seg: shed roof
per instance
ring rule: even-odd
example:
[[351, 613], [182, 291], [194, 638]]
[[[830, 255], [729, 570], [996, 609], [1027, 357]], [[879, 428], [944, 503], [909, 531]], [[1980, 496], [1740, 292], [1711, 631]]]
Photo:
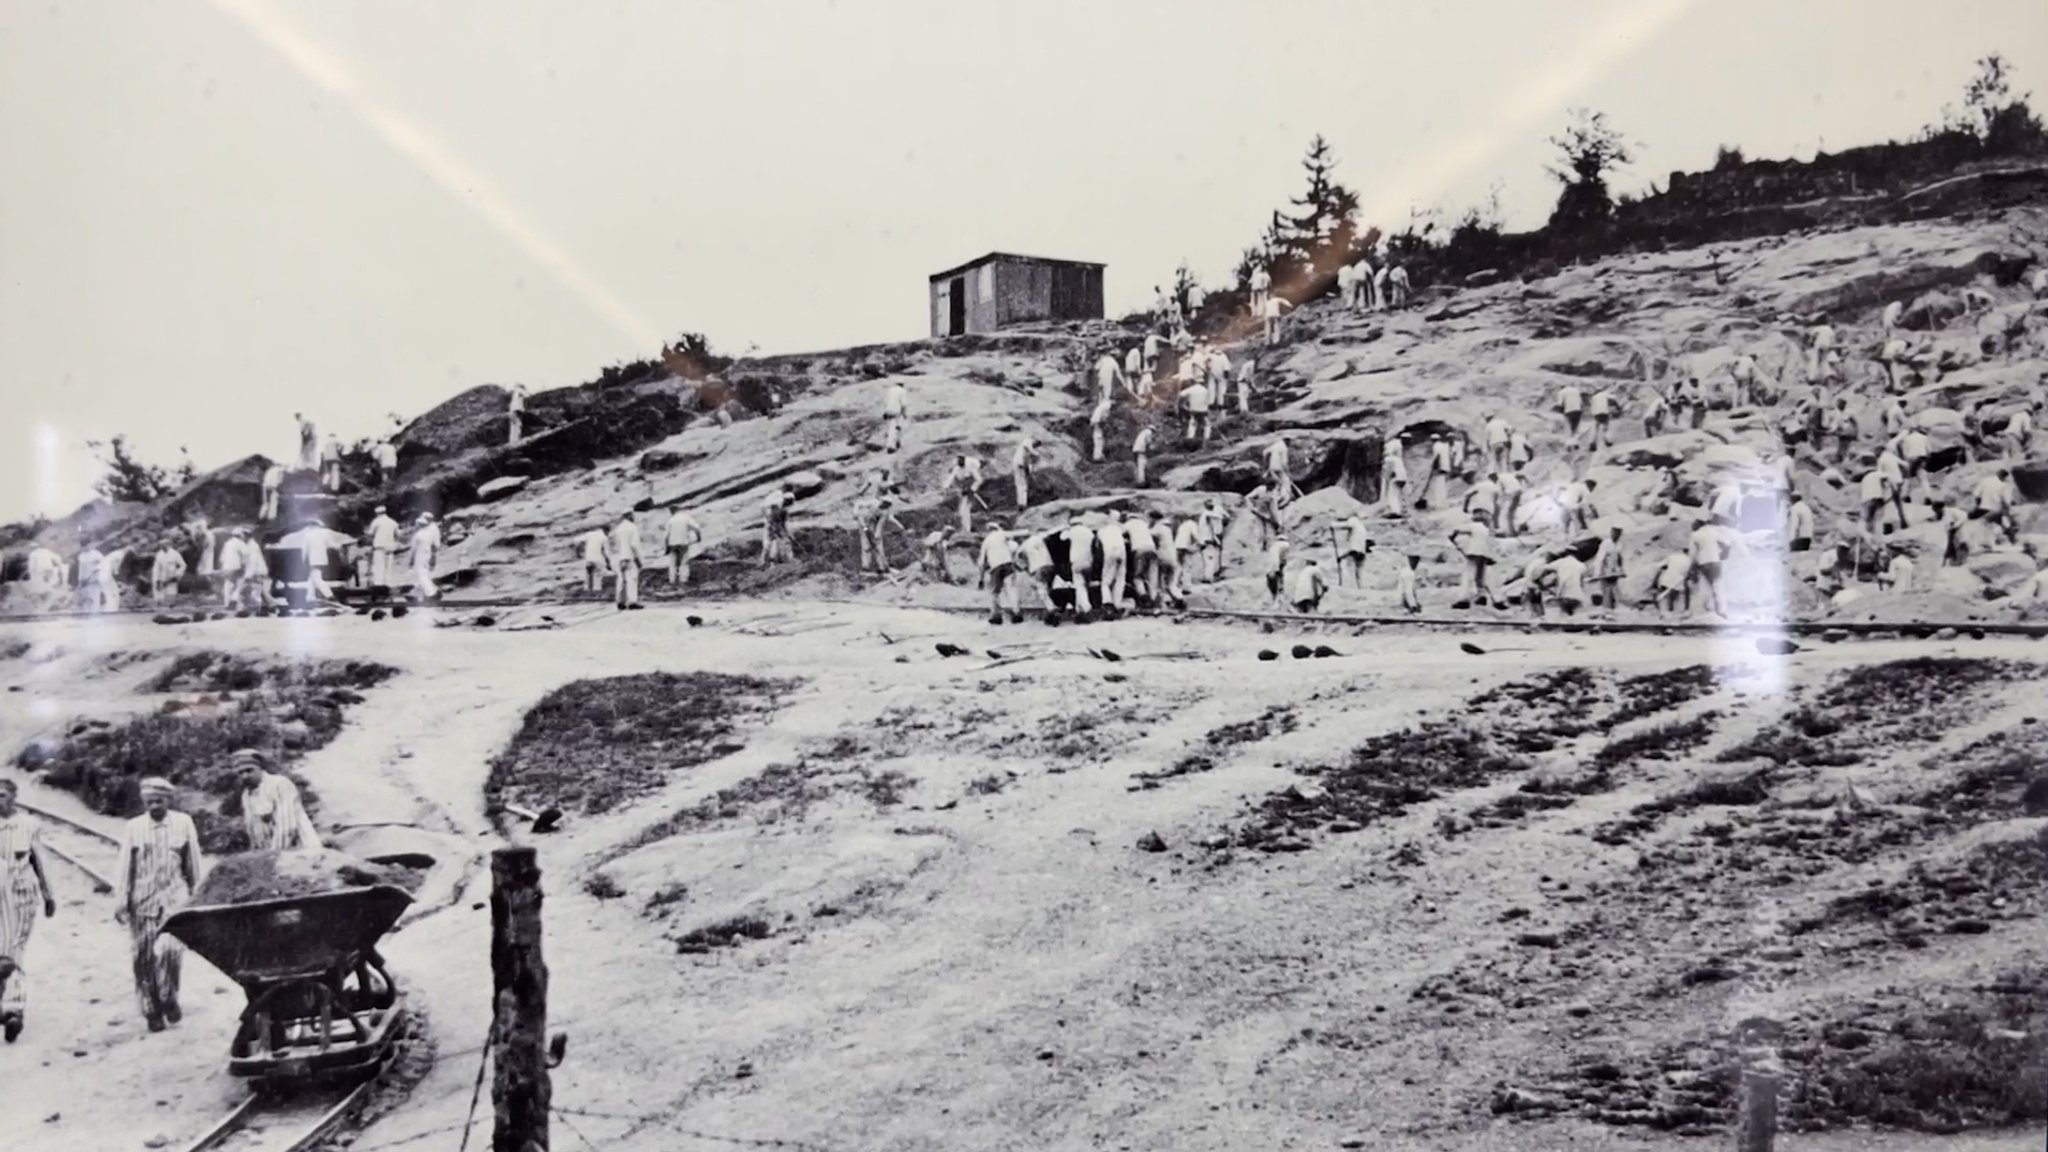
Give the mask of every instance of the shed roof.
[[1104, 264], [1091, 262], [1040, 257], [995, 251], [948, 270], [932, 274], [928, 279], [933, 282], [997, 261], [1006, 261], [1103, 269]]

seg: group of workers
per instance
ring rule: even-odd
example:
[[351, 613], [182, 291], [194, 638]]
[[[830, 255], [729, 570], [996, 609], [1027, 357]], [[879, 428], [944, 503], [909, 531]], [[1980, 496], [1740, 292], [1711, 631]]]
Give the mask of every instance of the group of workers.
[[[181, 1022], [180, 986], [183, 946], [162, 930], [166, 920], [190, 902], [206, 874], [199, 830], [190, 815], [173, 807], [179, 789], [166, 777], [149, 776], [138, 782], [142, 812], [122, 825], [114, 877], [114, 917], [130, 934], [129, 960], [135, 992], [148, 1030], [156, 1033]], [[38, 920], [54, 917], [58, 906], [39, 823], [20, 807], [15, 781], [0, 777], [0, 1035], [11, 1045], [22, 1036], [29, 1002], [26, 952]], [[233, 752], [226, 766], [236, 779], [242, 830], [249, 851], [319, 849], [323, 844], [293, 780], [277, 772], [273, 757], [262, 750], [247, 748]]]
[[[306, 604], [338, 602], [332, 580], [343, 580], [356, 587], [392, 590], [400, 587], [399, 555], [404, 552], [412, 593], [425, 602], [441, 594], [433, 573], [445, 546], [441, 528], [433, 514], [421, 512], [409, 528], [402, 527], [381, 504], [360, 538], [327, 527], [318, 516], [266, 547], [249, 527], [215, 528], [201, 518], [141, 549], [117, 548], [104, 552], [87, 542], [69, 563], [47, 544], [38, 544], [27, 556], [27, 575], [31, 596], [48, 609], [69, 601], [88, 613], [121, 611], [127, 590], [141, 588], [152, 607], [165, 607], [191, 588], [188, 576], [197, 578], [225, 611], [262, 611], [296, 598], [278, 592], [298, 587]], [[303, 576], [287, 583], [273, 570], [272, 553], [296, 553]]]
[[[1562, 525], [1572, 540], [1539, 548], [1505, 584], [1509, 596], [1540, 613], [1548, 602], [1571, 614], [1591, 601], [1615, 610], [1626, 573], [1621, 528], [1596, 532], [1598, 482], [1586, 474], [1594, 454], [1614, 446], [1621, 418], [1638, 417], [1646, 439], [1704, 426], [1710, 411], [1783, 405], [1798, 383], [1762, 369], [1753, 351], [1736, 349], [1712, 372], [1676, 363], [1645, 371], [1641, 385], [1564, 382], [1550, 407], [1563, 424], [1567, 475], [1536, 482], [1531, 436], [1495, 410], [1473, 432], [1433, 431], [1425, 445], [1398, 434], [1386, 442], [1380, 486], [1383, 515], [1405, 518], [1410, 507], [1461, 514], [1447, 537], [1463, 560], [1460, 603], [1494, 605], [1497, 540], [1519, 538], [1534, 523]], [[1906, 408], [1901, 396], [1926, 366], [1896, 331], [1901, 307], [1885, 309], [1886, 336], [1862, 382], [1850, 383], [1842, 346], [1828, 323], [1811, 324], [1803, 334], [1804, 395], [1783, 407], [1782, 450], [1762, 454], [1756, 469], [1729, 469], [1697, 512], [1685, 512], [1686, 488], [1670, 468], [1653, 498], [1685, 526], [1684, 545], [1658, 560], [1642, 608], [1727, 613], [1723, 584], [1727, 563], [1747, 550], [1746, 532], [1774, 530], [1787, 554], [1814, 551], [1814, 508], [1795, 485], [1797, 445], [1808, 444], [1829, 483], [1857, 485], [1866, 536], [1930, 520], [1945, 528], [1942, 564], [1959, 564], [1996, 537], [2016, 541], [2018, 494], [2009, 467], [1984, 474], [1962, 495], [1938, 493], [1929, 463], [1933, 441]], [[991, 618], [1003, 618], [1019, 584], [1030, 578], [1050, 606], [1048, 541], [1065, 541], [1068, 555], [1092, 540], [1097, 606], [1113, 613], [1125, 602], [1172, 605], [1196, 571], [1213, 578], [1228, 517], [1211, 498], [1202, 511], [1176, 523], [1159, 514], [1109, 514], [1107, 523], [1022, 531], [996, 521], [983, 494], [984, 468], [978, 455], [960, 454], [942, 482], [954, 505], [955, 521], [924, 535], [920, 567], [933, 580], [954, 581], [950, 552], [980, 535], [978, 577], [991, 591]], [[1100, 350], [1088, 371], [1090, 461], [1106, 460], [1110, 420], [1120, 399], [1142, 410], [1166, 396], [1185, 417], [1184, 442], [1205, 443], [1234, 383], [1239, 412], [1250, 412], [1254, 362], [1193, 338], [1177, 303], [1162, 295], [1153, 331], [1127, 348]], [[1284, 433], [1266, 447], [1266, 479], [1245, 501], [1274, 601], [1313, 611], [1330, 585], [1329, 572], [1311, 558], [1289, 570], [1293, 545], [1279, 527], [1279, 509], [1294, 494]], [[2024, 458], [2031, 450], [2039, 396], [1997, 412], [1984, 400], [1962, 414], [1963, 459]], [[863, 571], [889, 572], [885, 530], [904, 532], [891, 468], [866, 481], [854, 514]], [[1409, 299], [1404, 269], [1361, 265], [1338, 273], [1339, 301], [1353, 309], [1399, 308]], [[1353, 517], [1306, 532], [1330, 537], [1338, 580], [1358, 585], [1372, 545], [1361, 518]], [[1866, 569], [1860, 542], [1845, 542], [1811, 580], [1829, 594]], [[1010, 453], [1016, 511], [1028, 507], [1040, 443], [1026, 431]], [[1129, 448], [1134, 486], [1145, 487], [1156, 442], [1154, 421], [1142, 419]], [[1414, 588], [1421, 556], [1409, 554], [1393, 565], [1393, 587], [1404, 609], [1419, 610]], [[884, 407], [887, 447], [901, 450], [904, 387], [896, 382]], [[1879, 567], [1880, 587], [1910, 587], [1912, 565], [1897, 547]], [[1252, 314], [1274, 297], [1265, 270], [1254, 269]], [[1426, 451], [1420, 486], [1410, 491], [1409, 451]], [[1086, 616], [1087, 593], [1061, 598]], [[1171, 371], [1159, 370], [1167, 347], [1175, 354]]]

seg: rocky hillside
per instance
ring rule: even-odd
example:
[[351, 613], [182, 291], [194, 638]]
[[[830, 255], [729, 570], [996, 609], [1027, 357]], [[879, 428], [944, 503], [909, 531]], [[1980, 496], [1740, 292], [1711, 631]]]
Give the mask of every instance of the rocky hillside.
[[[529, 422], [540, 429], [519, 447], [504, 448], [503, 390], [476, 388], [424, 416], [400, 434], [401, 472], [393, 489], [377, 490], [365, 462], [353, 462], [330, 522], [354, 528], [378, 502], [453, 519], [449, 564], [472, 590], [510, 595], [567, 591], [580, 579], [574, 536], [638, 508], [652, 544], [665, 508], [688, 506], [704, 524], [711, 544], [697, 580], [706, 592], [856, 592], [849, 511], [864, 473], [890, 463], [909, 498], [905, 522], [915, 536], [952, 517], [941, 481], [957, 453], [983, 457], [992, 512], [1009, 515], [1008, 453], [1027, 431], [1045, 448], [1027, 526], [1106, 505], [1190, 511], [1213, 492], [1249, 489], [1261, 451], [1277, 431], [1294, 435], [1295, 477], [1310, 494], [1287, 511], [1301, 556], [1328, 546], [1325, 527], [1377, 492], [1377, 477], [1341, 467], [1346, 441], [1407, 432], [1409, 472], [1420, 484], [1431, 431], [1472, 435], [1497, 411], [1533, 440], [1524, 535], [1503, 545], [1502, 581], [1537, 547], [1566, 543], [1553, 498], [1579, 472], [1597, 482], [1600, 524], [1622, 527], [1636, 595], [1722, 479], [1762, 473], [1787, 406], [1805, 394], [1802, 329], [1824, 320], [1838, 329], [1864, 439], [1841, 469], [1808, 444], [1794, 448], [1797, 482], [1815, 507], [1821, 545], [1855, 539], [1861, 514], [1855, 484], [1878, 445], [1880, 310], [1898, 300], [1926, 348], [1924, 377], [1904, 398], [1905, 411], [1934, 439], [1937, 489], [1959, 502], [1992, 461], [1962, 462], [1962, 413], [1984, 400], [1999, 414], [2042, 396], [2041, 337], [2028, 335], [2009, 354], [1998, 335], [2013, 317], [2037, 315], [2026, 274], [2048, 241], [2048, 211], [2023, 206], [1964, 220], [1888, 224], [1608, 260], [1534, 278], [1428, 290], [1406, 312], [1359, 316], [1326, 299], [1296, 311], [1281, 342], [1229, 345], [1231, 357], [1256, 356], [1263, 411], [1220, 419], [1216, 441], [1193, 451], [1180, 446], [1169, 415], [1117, 411], [1107, 463], [1090, 463], [1083, 368], [1101, 346], [1128, 347], [1140, 334], [1107, 322], [739, 362], [717, 378], [692, 383], [652, 366], [531, 398]], [[2036, 566], [2018, 548], [1984, 539], [1967, 567], [1938, 570], [1939, 541], [1916, 504], [1909, 524], [1858, 551], [1870, 577], [1888, 550], [1922, 558], [1911, 591], [1815, 596], [1802, 583], [1827, 547], [1788, 565], [1763, 509], [1744, 511], [1753, 555], [1730, 572], [1736, 600], [1759, 612], [1961, 620], [2013, 614], [2000, 603]], [[1339, 589], [1326, 607], [1370, 612], [1390, 607], [1395, 557], [1422, 555], [1426, 604], [1441, 609], [1458, 574], [1444, 534], [1455, 517], [1439, 508], [1392, 520], [1372, 511], [1380, 546], [1361, 590]], [[1725, 385], [1728, 362], [1753, 354], [1777, 396], [1770, 407], [1715, 407], [1701, 427], [1644, 438], [1640, 384], [1693, 373]], [[43, 534], [141, 536], [204, 509], [218, 526], [256, 498], [246, 460], [159, 507], [92, 508]], [[1564, 383], [1613, 390], [1616, 446], [1575, 460], [1553, 402]], [[796, 564], [764, 573], [753, 565], [763, 496], [784, 480], [797, 487]], [[1198, 603], [1245, 606], [1259, 601], [1249, 520], [1232, 527], [1225, 584], [1198, 590]], [[878, 452], [882, 394], [891, 380], [905, 383], [912, 406], [902, 454]], [[1153, 487], [1132, 489], [1127, 445], [1138, 419], [1161, 424]], [[2023, 534], [2048, 533], [2040, 458], [2021, 471]], [[967, 598], [969, 590], [892, 581], [878, 592], [939, 603]]]

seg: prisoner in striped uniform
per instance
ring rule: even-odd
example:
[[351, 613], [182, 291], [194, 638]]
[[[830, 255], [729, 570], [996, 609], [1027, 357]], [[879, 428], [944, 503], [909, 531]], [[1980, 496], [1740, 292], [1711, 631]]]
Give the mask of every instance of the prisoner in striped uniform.
[[23, 1027], [27, 999], [23, 956], [39, 910], [45, 919], [55, 916], [55, 901], [43, 860], [39, 825], [16, 807], [16, 783], [0, 778], [0, 1029], [7, 1043], [15, 1043]]
[[270, 757], [257, 749], [242, 749], [232, 754], [231, 761], [236, 769], [242, 789], [241, 804], [244, 827], [252, 851], [322, 848], [323, 842], [304, 807], [297, 787], [289, 778], [272, 772]]
[[183, 953], [182, 944], [160, 931], [165, 920], [187, 903], [201, 878], [202, 856], [196, 827], [188, 815], [170, 809], [173, 788], [168, 781], [154, 776], [141, 782], [145, 813], [128, 821], [123, 830], [116, 893], [116, 920], [129, 929], [136, 991], [149, 1029], [155, 1033], [183, 1018], [177, 996]]

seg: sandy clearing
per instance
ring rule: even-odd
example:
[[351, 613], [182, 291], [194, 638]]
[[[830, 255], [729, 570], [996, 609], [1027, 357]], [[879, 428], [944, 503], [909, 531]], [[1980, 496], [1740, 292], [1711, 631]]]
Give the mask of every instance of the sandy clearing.
[[[615, 1148], [674, 1148], [679, 1128], [837, 1147], [954, 1147], [1030, 1134], [1032, 1147], [1230, 1148], [1327, 1146], [1330, 1135], [1368, 1125], [1391, 1147], [1522, 1147], [1532, 1128], [1490, 1123], [1408, 1144], [1373, 1118], [1466, 1115], [1461, 1090], [1483, 1073], [1397, 1034], [1373, 1036], [1370, 1050], [1305, 1051], [1299, 1030], [1371, 1030], [1372, 1009], [1490, 936], [1499, 910], [1538, 899], [1532, 876], [1593, 877], [1582, 848], [1550, 830], [1432, 845], [1429, 867], [1397, 880], [1377, 853], [1396, 832], [1211, 874], [1180, 850], [1189, 835], [1232, 816], [1239, 798], [1284, 781], [1281, 762], [1337, 753], [1374, 728], [1431, 714], [1483, 685], [1563, 662], [1640, 670], [1726, 656], [1765, 668], [1748, 643], [1632, 637], [1530, 637], [1524, 651], [1475, 660], [1442, 635], [1383, 633], [1331, 643], [1369, 656], [1259, 664], [1250, 653], [1279, 639], [1236, 626], [1136, 620], [1078, 630], [999, 629], [934, 613], [844, 606], [775, 606], [854, 622], [848, 628], [784, 640], [737, 635], [729, 627], [771, 609], [708, 608], [713, 626], [692, 631], [672, 611], [603, 618], [570, 630], [509, 635], [408, 621], [248, 621], [128, 631], [45, 625], [81, 656], [174, 646], [384, 659], [407, 674], [370, 693], [343, 736], [304, 763], [331, 820], [423, 819], [486, 849], [495, 842], [479, 804], [486, 763], [536, 698], [567, 679], [669, 668], [805, 675], [811, 682], [741, 753], [691, 772], [648, 803], [544, 837], [555, 1021], [573, 1034], [571, 1061], [556, 1074], [557, 1103], [614, 1117], [674, 1112], [672, 1125], [643, 1128], [589, 1114], [572, 1122]], [[1202, 648], [1210, 661], [1118, 664], [1133, 690], [1197, 701], [1118, 740], [1108, 759], [1059, 774], [969, 741], [911, 748], [893, 761], [919, 781], [896, 811], [836, 804], [805, 825], [685, 836], [617, 860], [630, 897], [601, 904], [580, 889], [582, 872], [641, 826], [844, 730], [868, 734], [891, 705], [1013, 696], [1030, 709], [1009, 719], [1021, 729], [1059, 723], [1104, 690], [1106, 664], [1083, 656], [980, 671], [981, 659], [937, 660], [927, 641], [884, 646], [872, 630], [943, 634], [978, 648], [1025, 639], [1143, 651]], [[385, 950], [402, 979], [433, 1006], [443, 1060], [406, 1108], [363, 1138], [371, 1149], [460, 1123], [487, 1019], [486, 919], [477, 886], [446, 910], [411, 923]], [[168, 1115], [195, 1128], [233, 1094], [215, 1058], [153, 1062], [135, 1042], [112, 1052], [126, 1096], [52, 1067], [34, 1094], [68, 1116], [94, 1115], [154, 1084]], [[1152, 792], [1128, 792], [1132, 772], [1165, 763], [1208, 729], [1282, 699], [1300, 702], [1302, 729]], [[1832, 644], [1768, 666], [1784, 671], [1745, 688], [1768, 711], [1772, 688], [1873, 659], [1935, 653], [2037, 656], [2032, 642]], [[786, 933], [735, 951], [679, 958], [660, 934], [752, 902], [799, 919]], [[71, 908], [36, 945], [63, 967], [127, 996], [81, 909]], [[681, 878], [703, 892], [660, 923], [640, 915], [647, 888]], [[232, 1008], [216, 1019], [196, 1010], [182, 1037], [198, 1052], [224, 1049]], [[1559, 1147], [1656, 1147], [1596, 1129], [1549, 1124]], [[869, 881], [880, 889], [872, 907], [829, 923], [807, 914]], [[1013, 770], [1019, 777], [998, 796], [965, 796], [966, 781]], [[1821, 1149], [1930, 1147], [1838, 1138], [1786, 1144]], [[1130, 848], [1145, 831], [1161, 830], [1176, 850], [1149, 857]], [[18, 743], [33, 721], [9, 702], [0, 734]], [[54, 1009], [34, 1035], [69, 1036]], [[67, 989], [38, 984], [46, 1008]], [[1361, 1112], [1360, 1077], [1379, 1095]]]

